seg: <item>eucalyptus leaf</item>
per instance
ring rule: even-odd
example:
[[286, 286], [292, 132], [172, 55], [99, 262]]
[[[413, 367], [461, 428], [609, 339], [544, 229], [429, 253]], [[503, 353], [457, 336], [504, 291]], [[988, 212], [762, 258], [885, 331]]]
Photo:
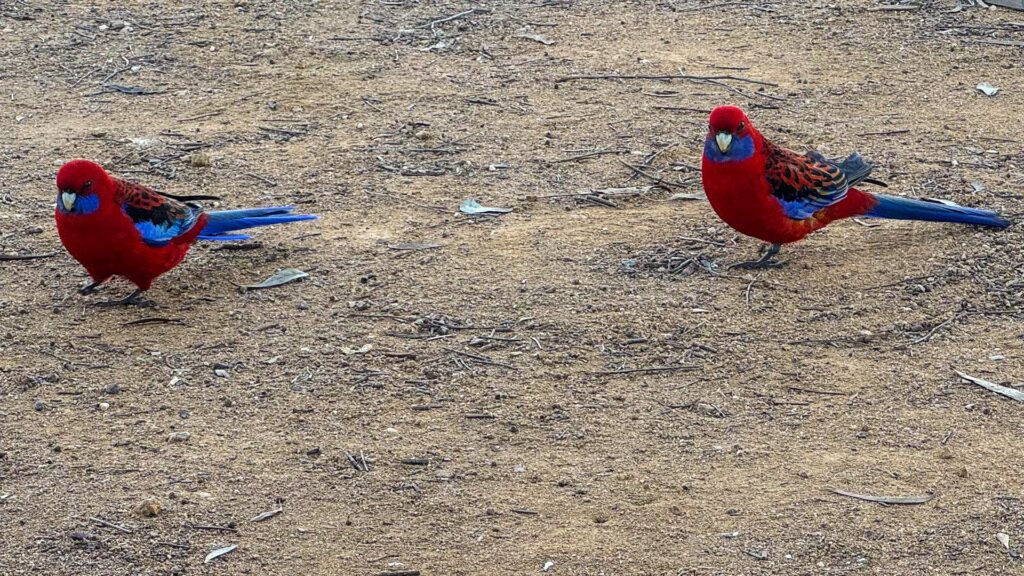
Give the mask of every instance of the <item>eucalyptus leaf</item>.
[[465, 199], [460, 206], [460, 211], [465, 214], [472, 215], [491, 215], [502, 214], [512, 212], [512, 208], [503, 208], [482, 206], [479, 202], [474, 199]]
[[218, 558], [233, 551], [237, 548], [237, 545], [232, 545], [225, 547], [221, 548], [211, 551], [205, 558], [204, 563], [209, 563]]
[[977, 85], [976, 89], [981, 92], [987, 96], [991, 97], [996, 95], [1000, 90], [999, 88], [995, 87], [989, 83], [984, 82]]
[[272, 510], [267, 511], [260, 514], [251, 519], [251, 522], [259, 522], [267, 520], [283, 512], [283, 508], [278, 507]]
[[248, 285], [241, 287], [247, 290], [264, 289], [280, 286], [310, 276], [306, 272], [293, 268], [287, 268], [279, 271], [272, 276], [261, 282], [253, 285]]

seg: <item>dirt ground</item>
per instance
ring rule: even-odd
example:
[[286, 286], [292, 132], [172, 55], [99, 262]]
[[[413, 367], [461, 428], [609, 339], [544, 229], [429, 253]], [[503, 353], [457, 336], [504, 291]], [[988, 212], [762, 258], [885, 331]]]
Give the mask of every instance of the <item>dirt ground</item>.
[[[702, 193], [697, 168], [709, 108], [726, 102], [743, 106], [767, 136], [799, 151], [813, 146], [832, 156], [859, 149], [896, 194], [945, 198], [1019, 217], [1023, 191], [1024, 13], [943, 1], [890, 5], [874, 2], [529, 1], [492, 3], [393, 1], [70, 2], [11, 0], [0, 3], [0, 253], [50, 258], [0, 261], [0, 573], [7, 574], [702, 574], [1024, 574], [1024, 497], [1021, 405], [957, 378], [955, 370], [1008, 386], [1024, 384], [1024, 249], [1021, 232], [904, 222], [844, 222], [784, 250], [785, 268], [750, 274], [727, 267], [757, 254], [758, 242], [730, 231], [703, 201], [669, 198]], [[131, 290], [122, 280], [87, 298], [76, 293], [86, 274], [60, 247], [52, 219], [57, 167], [74, 156], [95, 159], [114, 173], [176, 194], [217, 194], [222, 208], [292, 203], [322, 220], [265, 230], [239, 250], [200, 244], [147, 294], [157, 308], [103, 309], [93, 303]], [[308, 279], [269, 290], [239, 291], [288, 266], [308, 271]], [[514, 212], [480, 220], [457, 213], [467, 197]], [[833, 489], [874, 496], [931, 497], [926, 503], [888, 506], [839, 495]], [[579, 75], [682, 75], [724, 79], [567, 79]], [[237, 549], [204, 565], [206, 554], [231, 544]], [[1002, 89], [992, 98], [974, 89], [981, 81]], [[151, 518], [138, 507], [149, 499], [160, 504]]]

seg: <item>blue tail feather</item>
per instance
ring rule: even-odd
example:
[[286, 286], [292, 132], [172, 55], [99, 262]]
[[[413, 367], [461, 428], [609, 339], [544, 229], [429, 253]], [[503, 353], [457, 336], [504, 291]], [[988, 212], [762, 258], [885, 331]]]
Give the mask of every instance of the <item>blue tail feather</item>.
[[921, 200], [883, 195], [875, 195], [879, 202], [865, 216], [890, 219], [928, 221], [972, 224], [1000, 228], [1006, 228], [1010, 223], [991, 210], [972, 208], [930, 200]]
[[231, 210], [208, 212], [209, 218], [205, 227], [198, 237], [203, 240], [220, 241], [247, 240], [250, 236], [243, 234], [228, 234], [228, 233], [249, 228], [301, 221], [318, 219], [316, 215], [293, 214], [294, 207], [290, 206], [275, 207]]

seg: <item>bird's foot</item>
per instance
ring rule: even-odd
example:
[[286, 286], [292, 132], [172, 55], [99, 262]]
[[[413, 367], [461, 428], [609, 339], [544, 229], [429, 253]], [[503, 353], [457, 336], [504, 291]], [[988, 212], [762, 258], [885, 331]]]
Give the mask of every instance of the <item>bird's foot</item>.
[[783, 266], [785, 263], [782, 261], [774, 260], [774, 257], [780, 252], [781, 244], [769, 244], [767, 251], [762, 247], [759, 253], [762, 253], [760, 259], [753, 261], [740, 262], [729, 266], [730, 270], [735, 268], [751, 270], [759, 269], [776, 268]]
[[80, 295], [90, 295], [96, 292], [101, 285], [103, 281], [97, 281], [86, 284], [77, 290]]
[[133, 305], [143, 307], [154, 307], [155, 303], [141, 298], [142, 290], [136, 290], [123, 299], [97, 302], [95, 306], [107, 307], [129, 305]]
[[784, 261], [768, 259], [760, 259], [760, 260], [740, 262], [730, 265], [728, 269], [737, 269], [754, 270], [774, 268], [778, 268], [782, 267], [786, 264]]

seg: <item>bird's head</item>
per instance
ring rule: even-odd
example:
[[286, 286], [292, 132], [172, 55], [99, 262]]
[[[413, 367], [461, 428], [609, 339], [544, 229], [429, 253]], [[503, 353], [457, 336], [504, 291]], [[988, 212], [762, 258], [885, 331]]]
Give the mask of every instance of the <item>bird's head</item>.
[[711, 113], [709, 120], [709, 130], [705, 144], [705, 157], [715, 162], [728, 162], [745, 160], [754, 155], [756, 131], [745, 114], [740, 108], [733, 106], [723, 106], [715, 108]]
[[98, 209], [102, 198], [111, 193], [114, 187], [110, 177], [98, 164], [85, 160], [72, 160], [61, 167], [57, 174], [57, 183], [58, 191], [57, 206], [62, 213], [87, 214]]

